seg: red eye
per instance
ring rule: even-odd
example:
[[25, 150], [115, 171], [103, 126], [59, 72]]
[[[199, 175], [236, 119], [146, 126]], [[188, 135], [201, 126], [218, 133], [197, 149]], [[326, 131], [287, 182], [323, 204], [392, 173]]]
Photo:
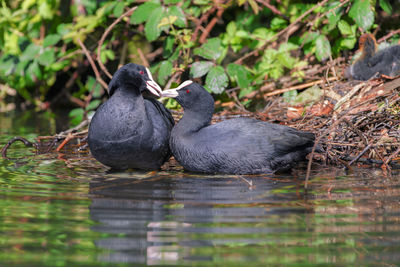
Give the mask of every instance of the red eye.
[[144, 71], [140, 70], [142, 71], [138, 72], [142, 75], [144, 74]]
[[190, 93], [190, 90], [186, 90], [186, 93]]

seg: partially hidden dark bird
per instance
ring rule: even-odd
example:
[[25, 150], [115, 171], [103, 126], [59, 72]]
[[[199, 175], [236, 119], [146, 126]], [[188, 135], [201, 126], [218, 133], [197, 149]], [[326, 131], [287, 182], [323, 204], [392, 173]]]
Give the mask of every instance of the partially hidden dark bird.
[[366, 33], [361, 36], [359, 40], [359, 47], [361, 51], [361, 56], [346, 70], [345, 77], [357, 80], [367, 80], [371, 78], [378, 77], [381, 75], [385, 75], [390, 77], [394, 77], [400, 74], [400, 45], [394, 45], [378, 51], [377, 48], [378, 48], [377, 43], [375, 38], [372, 34]]
[[[131, 63], [123, 66], [114, 74], [108, 88], [109, 92], [110, 98], [99, 107], [95, 113], [90, 123], [88, 137], [88, 142], [91, 153], [99, 162], [116, 170], [122, 170], [130, 168], [146, 170], [157, 170], [170, 157], [169, 140], [171, 130], [174, 124], [173, 118], [169, 111], [159, 102], [154, 97], [159, 97], [162, 91], [160, 87], [153, 79], [149, 70], [143, 66]], [[153, 97], [143, 96], [146, 93]]]
[[171, 131], [170, 145], [174, 158], [188, 171], [207, 173], [250, 174], [271, 173], [288, 170], [305, 157], [313, 148], [315, 137], [313, 133], [300, 131], [289, 127], [249, 118], [240, 118], [227, 120], [214, 124], [210, 124], [214, 109], [214, 101], [212, 96], [200, 85], [191, 81], [186, 81], [177, 88], [163, 91], [162, 96], [175, 98], [184, 110], [183, 116]]

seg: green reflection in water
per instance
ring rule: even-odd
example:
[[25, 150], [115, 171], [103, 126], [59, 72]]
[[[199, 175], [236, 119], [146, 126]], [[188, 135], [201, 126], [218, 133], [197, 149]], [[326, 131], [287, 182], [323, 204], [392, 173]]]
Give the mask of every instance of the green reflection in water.
[[[70, 262], [91, 263], [96, 261], [96, 253], [99, 249], [94, 246], [93, 239], [102, 236], [89, 229], [94, 224], [88, 217], [88, 207], [90, 200], [86, 197], [88, 189], [87, 183], [79, 183], [65, 179], [67, 173], [63, 173], [63, 162], [55, 162], [43, 168], [40, 167], [41, 161], [31, 162], [20, 168], [13, 168], [12, 163], [2, 160], [0, 167], [0, 214], [1, 220], [0, 251], [0, 262], [16, 264], [43, 264], [49, 266], [67, 266]], [[59, 170], [57, 175], [45, 175], [32, 172], [34, 164], [38, 170], [46, 170], [49, 174]]]
[[[303, 174], [298, 175], [300, 180], [289, 176], [266, 177], [210, 176], [184, 173], [179, 168], [168, 171], [143, 173], [139, 172], [109, 173], [86, 154], [65, 155], [58, 153], [35, 155], [32, 150], [16, 143], [9, 152], [9, 156], [22, 158], [12, 161], [0, 159], [0, 266], [128, 266], [151, 265], [230, 266], [370, 266], [375, 265], [396, 266], [400, 260], [400, 175], [386, 178], [369, 170], [361, 170], [352, 174], [346, 174], [342, 170], [328, 169], [314, 173], [309, 194], [305, 196], [302, 188]], [[55, 119], [49, 115], [28, 114], [0, 115], [1, 129], [0, 142], [1, 146], [15, 135], [22, 135], [31, 140], [38, 135], [55, 133]]]

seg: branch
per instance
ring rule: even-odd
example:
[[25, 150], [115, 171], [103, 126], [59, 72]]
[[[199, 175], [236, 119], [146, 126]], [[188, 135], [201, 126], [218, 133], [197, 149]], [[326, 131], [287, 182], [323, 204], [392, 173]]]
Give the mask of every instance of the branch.
[[100, 67], [103, 72], [104, 72], [111, 80], [112, 76], [108, 71], [107, 69], [101, 61], [101, 48], [107, 36], [110, 32], [115, 26], [117, 24], [125, 17], [132, 14], [134, 10], [135, 11], [137, 7], [138, 6], [135, 6], [123, 14], [118, 18], [106, 29], [101, 38], [98, 44], [97, 53], [97, 60]]
[[144, 54], [142, 50], [138, 47], [137, 50], [138, 53], [143, 65], [146, 67], [150, 67], [149, 63]]
[[81, 38], [77, 38], [78, 42], [86, 56], [95, 74], [97, 81], [106, 89], [104, 90], [108, 90], [108, 86], [101, 77], [99, 72], [89, 52], [83, 43], [80, 39]]
[[277, 90], [275, 90], [272, 92], [265, 94], [264, 96], [268, 97], [271, 96], [294, 90], [302, 89], [310, 87], [315, 85], [320, 84], [327, 82], [338, 80], [338, 78], [336, 77], [329, 77], [328, 79], [324, 80], [319, 80], [308, 83], [290, 87]]
[[201, 36], [200, 35], [199, 43], [203, 44], [204, 42], [205, 44], [206, 39], [214, 26], [221, 17], [223, 13], [225, 10], [226, 9], [222, 7], [218, 7], [218, 10], [216, 16], [215, 15], [205, 29]]
[[289, 21], [290, 19], [280, 11], [274, 6], [272, 4], [271, 5], [269, 0], [255, 0], [258, 2], [262, 4], [268, 8], [275, 14], [280, 16], [286, 20]]
[[213, 6], [212, 8], [207, 11], [207, 12], [203, 14], [201, 18], [197, 20], [196, 25], [196, 27], [193, 34], [191, 38], [191, 41], [195, 41], [197, 39], [198, 33], [200, 29], [202, 26], [201, 25], [207, 20], [211, 13], [212, 13], [216, 10], [216, 6]]
[[8, 159], [7, 155], [7, 151], [8, 149], [14, 142], [19, 141], [23, 142], [25, 146], [30, 147], [34, 147], [37, 151], [38, 149], [38, 144], [33, 142], [31, 142], [26, 139], [22, 137], [14, 137], [3, 147], [1, 151], [2, 157]]
[[398, 30], [392, 31], [388, 34], [384, 36], [377, 40], [378, 43], [380, 43], [386, 40], [396, 34], [400, 33], [400, 29], [396, 29]]

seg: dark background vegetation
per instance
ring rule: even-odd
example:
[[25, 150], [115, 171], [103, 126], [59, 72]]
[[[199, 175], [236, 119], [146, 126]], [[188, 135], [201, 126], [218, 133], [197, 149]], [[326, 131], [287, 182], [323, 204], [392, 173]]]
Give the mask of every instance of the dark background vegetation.
[[[193, 79], [201, 83], [222, 103], [234, 100], [244, 108], [257, 109], [255, 97], [267, 85], [273, 83], [273, 88], [280, 88], [283, 77], [299, 83], [307, 79], [307, 69], [316, 64], [327, 64], [338, 58], [348, 59], [357, 49], [357, 39], [363, 32], [370, 32], [390, 43], [396, 43], [399, 39], [399, 1], [379, 0], [329, 1], [251, 0], [225, 1], [209, 0], [180, 1], [174, 0], [155, 1], [60, 0], [3, 0], [0, 10], [0, 108], [2, 112], [33, 107], [39, 110], [67, 108], [73, 124], [77, 124], [95, 110], [99, 104], [107, 98], [106, 86], [112, 73], [121, 65], [132, 62], [149, 66], [156, 80], [162, 87], [171, 88], [186, 79]], [[171, 109], [177, 106], [171, 99], [164, 103]], [[290, 100], [290, 95], [283, 95]]]

